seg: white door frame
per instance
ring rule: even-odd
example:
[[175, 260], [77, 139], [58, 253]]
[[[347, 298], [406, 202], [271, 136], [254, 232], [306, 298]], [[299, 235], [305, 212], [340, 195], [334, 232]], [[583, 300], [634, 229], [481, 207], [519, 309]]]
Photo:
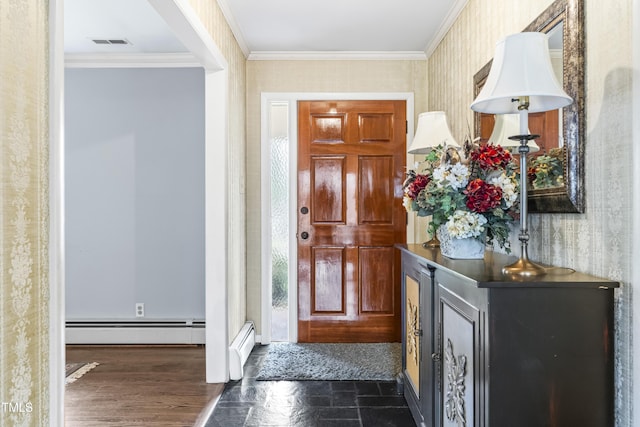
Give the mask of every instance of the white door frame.
[[[640, 384], [640, 336], [640, 299], [638, 295], [638, 287], [640, 283], [640, 268], [636, 262], [632, 263], [631, 282], [634, 286], [626, 292], [632, 292], [632, 305], [630, 309], [632, 314], [631, 328], [632, 332], [632, 345], [630, 366], [633, 366], [631, 380], [633, 385]], [[636, 117], [640, 112], [640, 0], [633, 0], [632, 35], [633, 69], [632, 80], [632, 117]], [[632, 143], [633, 169], [632, 176], [633, 200], [632, 204], [634, 213], [640, 211], [640, 158], [640, 122], [634, 120], [632, 126]], [[632, 231], [633, 235], [632, 242], [632, 259], [637, 259], [640, 254], [640, 220], [636, 214], [633, 218]], [[632, 425], [640, 425], [640, 393], [636, 389], [632, 394]]]
[[229, 381], [228, 350], [227, 246], [228, 215], [227, 190], [228, 176], [227, 157], [228, 135], [228, 63], [195, 12], [189, 4], [188, 0], [148, 0], [169, 26], [184, 45], [197, 59], [205, 69], [205, 303], [206, 383], [220, 383]]
[[[272, 272], [271, 265], [271, 243], [272, 239], [271, 226], [271, 169], [269, 131], [269, 105], [273, 102], [289, 103], [289, 183], [290, 187], [289, 198], [289, 276], [289, 329], [288, 338], [290, 342], [297, 342], [298, 337], [297, 322], [298, 313], [297, 306], [297, 204], [297, 102], [307, 100], [406, 100], [406, 118], [408, 123], [407, 142], [413, 140], [414, 118], [414, 94], [410, 92], [378, 93], [327, 93], [323, 92], [277, 93], [263, 92], [261, 96], [261, 267], [261, 324], [261, 344], [271, 343]], [[409, 222], [407, 226], [407, 236], [413, 236], [413, 216], [409, 216]]]
[[[205, 69], [205, 257], [206, 383], [220, 383], [229, 381], [228, 356], [227, 245], [227, 204], [228, 88], [228, 63], [195, 12], [186, 0], [148, 0], [185, 46]], [[50, 164], [50, 234], [49, 243], [50, 263], [49, 276], [50, 280], [49, 357], [49, 386], [50, 422], [52, 426], [64, 426], [65, 301], [64, 176], [64, 0], [49, 0], [49, 11], [50, 62], [49, 66]]]
[[49, 418], [51, 426], [64, 426], [65, 356], [65, 289], [64, 282], [65, 278], [64, 203], [64, 99], [64, 0], [49, 0], [49, 7], [49, 127], [50, 137], [49, 180], [49, 338]]

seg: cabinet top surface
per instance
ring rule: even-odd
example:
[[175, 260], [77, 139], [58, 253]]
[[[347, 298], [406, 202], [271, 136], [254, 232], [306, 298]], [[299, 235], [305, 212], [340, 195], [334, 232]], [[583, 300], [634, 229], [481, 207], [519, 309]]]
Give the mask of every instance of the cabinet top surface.
[[574, 271], [573, 269], [547, 266], [546, 274], [536, 277], [518, 277], [508, 276], [502, 273], [502, 268], [515, 261], [517, 257], [486, 251], [484, 260], [461, 260], [451, 259], [443, 256], [439, 249], [424, 248], [419, 244], [396, 244], [397, 248], [404, 252], [420, 259], [429, 266], [447, 271], [455, 275], [472, 280], [481, 288], [500, 287], [549, 287], [612, 288], [618, 287], [620, 283]]

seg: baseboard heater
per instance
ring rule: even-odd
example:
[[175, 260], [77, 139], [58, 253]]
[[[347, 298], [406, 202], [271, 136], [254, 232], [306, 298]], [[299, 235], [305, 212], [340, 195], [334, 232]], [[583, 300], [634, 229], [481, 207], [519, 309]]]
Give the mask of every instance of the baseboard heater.
[[67, 321], [65, 330], [66, 344], [205, 344], [205, 320], [147, 320], [125, 321], [99, 321], [85, 320], [83, 321]]
[[243, 376], [243, 368], [256, 342], [255, 329], [253, 322], [250, 321], [245, 323], [229, 348], [229, 358], [230, 380], [240, 380]]

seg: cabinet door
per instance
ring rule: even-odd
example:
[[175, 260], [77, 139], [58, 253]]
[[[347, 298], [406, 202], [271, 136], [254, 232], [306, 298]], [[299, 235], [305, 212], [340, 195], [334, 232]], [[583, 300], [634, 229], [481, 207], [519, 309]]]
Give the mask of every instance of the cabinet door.
[[420, 385], [421, 341], [422, 330], [421, 321], [421, 311], [420, 284], [412, 277], [406, 274], [405, 279], [405, 344], [404, 349], [405, 367], [404, 371], [407, 382], [407, 386], [411, 387], [417, 399], [420, 400]]
[[421, 347], [422, 337], [422, 330], [421, 313], [422, 307], [420, 281], [421, 273], [417, 260], [413, 257], [403, 254], [402, 259], [402, 362], [402, 376], [404, 380], [404, 395], [417, 426], [424, 425], [424, 419], [422, 414], [421, 387], [421, 373], [422, 351]]
[[480, 426], [479, 419], [479, 386], [478, 376], [479, 365], [480, 313], [479, 309], [468, 303], [459, 296], [441, 285], [439, 285], [437, 310], [438, 322], [438, 356], [439, 362], [437, 376], [437, 387], [439, 391], [437, 417], [437, 425], [444, 427], [463, 427]]
[[434, 300], [433, 273], [429, 266], [418, 262], [415, 258], [403, 255], [403, 278], [402, 282], [403, 308], [402, 312], [403, 316], [402, 336], [403, 350], [402, 358], [403, 362], [404, 394], [417, 426], [434, 426], [434, 404], [435, 400], [434, 379], [434, 363], [432, 359], [432, 355], [434, 348], [433, 327], [434, 321]]

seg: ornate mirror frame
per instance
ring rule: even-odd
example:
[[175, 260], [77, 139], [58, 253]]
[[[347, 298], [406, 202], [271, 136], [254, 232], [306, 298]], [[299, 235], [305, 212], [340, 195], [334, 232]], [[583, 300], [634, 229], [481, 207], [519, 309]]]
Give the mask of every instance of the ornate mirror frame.
[[[560, 23], [564, 23], [563, 30], [563, 87], [567, 94], [573, 98], [574, 102], [563, 109], [563, 126], [564, 186], [545, 189], [530, 189], [528, 195], [528, 210], [533, 213], [584, 213], [584, 149], [585, 129], [584, 88], [584, 0], [556, 0], [529, 25], [522, 31], [548, 32]], [[474, 75], [474, 99], [477, 97], [488, 76], [492, 61], [490, 61]], [[480, 136], [481, 125], [480, 113], [474, 113], [475, 136]]]

